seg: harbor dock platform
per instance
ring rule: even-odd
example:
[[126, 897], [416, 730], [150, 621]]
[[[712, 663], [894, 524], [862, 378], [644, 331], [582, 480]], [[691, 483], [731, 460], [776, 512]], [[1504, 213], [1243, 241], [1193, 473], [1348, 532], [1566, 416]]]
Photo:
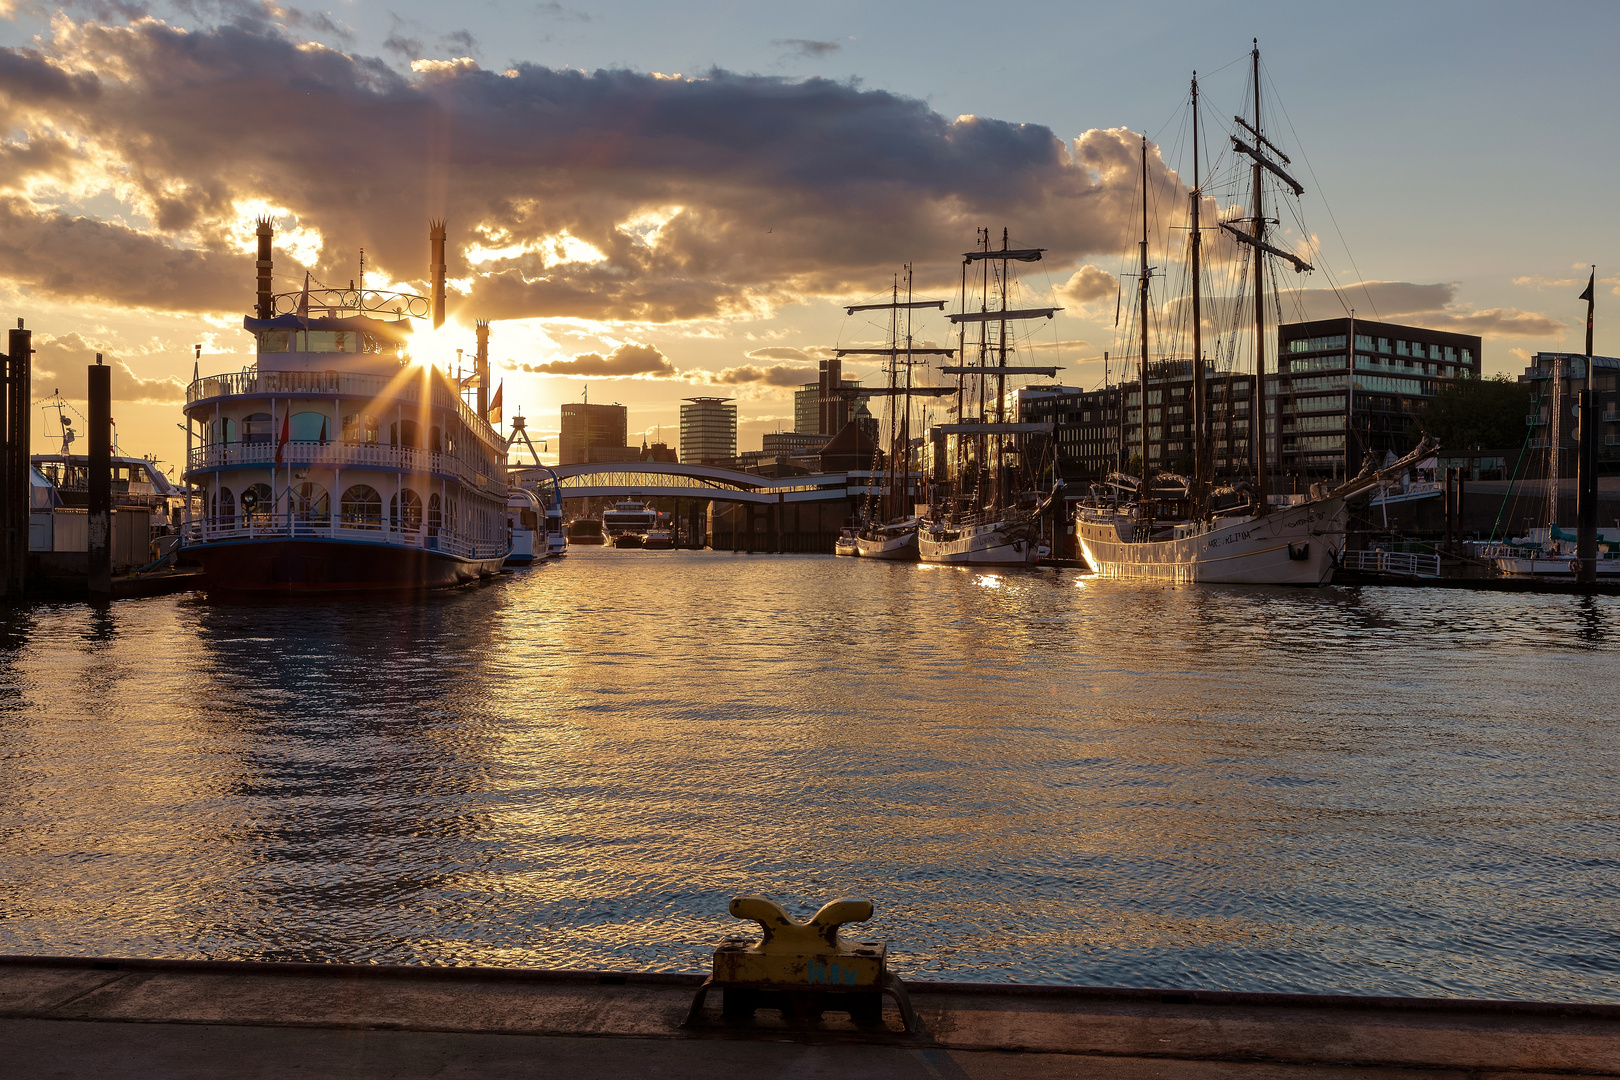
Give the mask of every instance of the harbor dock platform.
[[1258, 1080], [1380, 1078], [1387, 1080], [1490, 1080], [1620, 1076], [1620, 1005], [908, 981], [921, 1029], [908, 1035], [892, 1008], [880, 1024], [857, 1028], [840, 1011], [793, 1024], [764, 1009], [751, 1021], [725, 1019], [716, 997], [693, 1026], [682, 1026], [702, 975], [483, 968], [30, 957], [0, 957], [0, 1043], [6, 1075], [158, 1077], [484, 1077], [533, 1076], [947, 1078], [1034, 1077]]

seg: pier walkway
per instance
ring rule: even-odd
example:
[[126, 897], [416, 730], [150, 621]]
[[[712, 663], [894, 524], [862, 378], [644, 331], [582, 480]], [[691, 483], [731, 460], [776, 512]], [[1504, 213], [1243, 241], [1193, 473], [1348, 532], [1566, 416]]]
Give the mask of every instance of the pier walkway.
[[724, 1077], [957, 1078], [1026, 1077], [1282, 1080], [1288, 1078], [1415, 1080], [1535, 1080], [1555, 1076], [1620, 1076], [1620, 1006], [908, 982], [924, 1030], [907, 1036], [891, 1010], [882, 1028], [857, 1029], [839, 1012], [811, 1024], [793, 1027], [764, 1011], [752, 1025], [728, 1026], [714, 1000], [698, 1027], [680, 1027], [700, 976], [460, 968], [0, 957], [0, 1069], [11, 1076], [229, 1077]]

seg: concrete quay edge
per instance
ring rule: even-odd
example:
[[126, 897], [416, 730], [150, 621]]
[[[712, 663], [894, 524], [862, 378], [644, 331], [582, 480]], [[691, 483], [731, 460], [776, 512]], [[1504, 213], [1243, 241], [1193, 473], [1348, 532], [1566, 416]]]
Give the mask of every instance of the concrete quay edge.
[[701, 975], [675, 973], [0, 955], [0, 1022], [59, 1021], [82, 1025], [273, 1028], [646, 1040], [649, 1045], [708, 1040], [829, 1046], [918, 1048], [932, 1051], [1219, 1063], [1224, 1067], [1275, 1066], [1447, 1070], [1527, 1075], [1620, 1076], [1620, 1005], [1226, 991], [907, 981], [924, 1030], [906, 1036], [893, 1009], [881, 1029], [858, 1029], [835, 1011], [816, 1024], [794, 1025], [764, 1010], [751, 1026], [722, 1021], [715, 995], [700, 1027], [679, 1026]]

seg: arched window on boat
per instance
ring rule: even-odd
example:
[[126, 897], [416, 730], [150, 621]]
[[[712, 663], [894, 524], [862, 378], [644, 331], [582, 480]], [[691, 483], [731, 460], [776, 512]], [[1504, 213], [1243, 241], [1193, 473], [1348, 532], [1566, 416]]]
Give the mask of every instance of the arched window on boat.
[[441, 498], [438, 493], [431, 493], [428, 501], [426, 519], [428, 536], [437, 536], [442, 526], [442, 509]]
[[242, 427], [242, 442], [247, 443], [263, 443], [272, 441], [276, 434], [274, 430], [274, 421], [269, 413], [254, 413], [245, 418]]
[[236, 442], [236, 421], [226, 416], [211, 422], [211, 442], [220, 445]]
[[328, 494], [321, 485], [307, 482], [298, 486], [293, 492], [293, 511], [296, 521], [313, 525], [326, 525], [330, 519], [330, 502]]
[[303, 442], [324, 444], [329, 441], [329, 419], [326, 414], [315, 412], [301, 412], [292, 414], [289, 424], [289, 439], [294, 442]]
[[368, 485], [353, 485], [343, 493], [340, 505], [341, 523], [345, 528], [371, 529], [382, 529], [382, 503], [379, 493]]
[[224, 529], [233, 529], [235, 525], [235, 498], [230, 488], [220, 487], [214, 497], [213, 516], [217, 528]]
[[390, 425], [390, 445], [416, 448], [420, 446], [419, 427], [416, 421], [406, 419]]
[[438, 425], [430, 427], [429, 448], [432, 452], [442, 452], [444, 448], [441, 429]]
[[269, 486], [261, 483], [255, 483], [243, 490], [239, 499], [242, 514], [249, 524], [259, 524], [268, 523], [274, 514], [274, 497]]
[[418, 532], [422, 524], [423, 512], [422, 501], [417, 493], [409, 489], [403, 489], [399, 495], [390, 498], [390, 528], [411, 533]]

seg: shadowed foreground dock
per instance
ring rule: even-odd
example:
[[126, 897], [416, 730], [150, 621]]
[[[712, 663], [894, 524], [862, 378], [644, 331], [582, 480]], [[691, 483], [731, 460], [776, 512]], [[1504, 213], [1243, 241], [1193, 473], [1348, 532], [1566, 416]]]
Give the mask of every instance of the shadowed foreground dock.
[[924, 1031], [908, 1037], [891, 1009], [882, 1028], [857, 1029], [839, 1012], [811, 1025], [789, 1026], [765, 1010], [751, 1026], [728, 1026], [714, 1000], [696, 1028], [680, 1027], [701, 976], [459, 968], [0, 957], [0, 1041], [10, 1075], [165, 1077], [222, 1076], [452, 1077], [551, 1076], [588, 1068], [592, 1074], [674, 1077], [747, 1076], [1252, 1078], [1381, 1076], [1388, 1077], [1620, 1076], [1620, 1006], [908, 982]]

